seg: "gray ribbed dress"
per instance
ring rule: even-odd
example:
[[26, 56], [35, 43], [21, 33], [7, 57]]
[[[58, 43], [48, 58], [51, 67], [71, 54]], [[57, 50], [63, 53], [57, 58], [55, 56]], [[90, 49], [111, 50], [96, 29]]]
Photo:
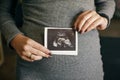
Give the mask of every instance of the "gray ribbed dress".
[[[17, 34], [22, 32], [23, 33], [27, 36], [40, 43], [43, 44], [44, 40], [44, 27], [53, 27], [51, 26], [58, 27], [68, 27], [66, 28], [72, 27], [75, 20], [77, 16], [81, 13], [86, 10], [97, 10], [97, 11], [100, 15], [105, 17], [109, 20], [110, 20], [113, 14], [114, 10], [114, 1], [112, 0], [23, 0], [22, 4], [23, 6], [23, 18], [24, 22], [22, 27], [21, 29], [17, 29], [13, 19], [12, 19], [10, 14], [9, 11], [13, 0], [1, 0], [0, 11], [0, 28], [6, 39], [9, 45], [10, 40]], [[33, 62], [29, 62], [25, 61], [18, 57], [17, 60], [17, 80], [103, 80], [103, 75], [104, 75], [103, 71], [101, 58], [100, 51], [99, 35], [97, 30], [92, 30], [92, 31], [82, 34], [78, 34], [78, 56], [71, 56], [57, 55], [53, 55], [53, 57], [46, 59], [48, 58], [43, 58], [42, 60]]]

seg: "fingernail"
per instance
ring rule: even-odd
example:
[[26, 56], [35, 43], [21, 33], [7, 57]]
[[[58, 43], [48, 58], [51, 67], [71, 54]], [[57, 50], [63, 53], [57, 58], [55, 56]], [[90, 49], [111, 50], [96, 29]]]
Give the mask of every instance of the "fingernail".
[[87, 32], [87, 30], [84, 31]]
[[52, 57], [52, 54], [51, 53], [47, 53], [47, 58]]
[[51, 58], [52, 56], [52, 54], [48, 56]]
[[50, 55], [49, 57], [51, 58], [53, 56]]
[[81, 34], [85, 33], [83, 32], [85, 31], [80, 31]]
[[53, 56], [49, 55], [45, 58], [51, 58]]
[[82, 33], [81, 29], [80, 31], [77, 32]]
[[76, 27], [72, 28], [75, 30], [76, 30]]
[[31, 60], [31, 62], [34, 62], [34, 60]]
[[50, 53], [46, 53], [51, 56], [53, 54]]

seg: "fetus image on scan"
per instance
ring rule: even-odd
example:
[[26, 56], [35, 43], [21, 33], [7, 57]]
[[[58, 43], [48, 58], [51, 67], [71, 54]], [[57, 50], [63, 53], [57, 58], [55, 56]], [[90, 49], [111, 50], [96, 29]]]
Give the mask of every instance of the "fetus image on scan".
[[73, 46], [69, 38], [66, 34], [67, 33], [62, 32], [64, 33], [61, 32], [58, 32], [56, 37], [54, 41], [53, 42], [53, 46], [56, 47], [63, 47], [64, 48], [69, 47], [73, 47]]
[[51, 50], [75, 50], [75, 32], [73, 30], [67, 29], [49, 29], [48, 32], [48, 48]]

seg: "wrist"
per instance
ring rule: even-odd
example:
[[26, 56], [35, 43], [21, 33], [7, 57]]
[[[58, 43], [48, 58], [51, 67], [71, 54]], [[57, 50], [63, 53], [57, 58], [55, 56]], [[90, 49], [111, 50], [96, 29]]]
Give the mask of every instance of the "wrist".
[[21, 37], [23, 37], [23, 34], [20, 33], [18, 34], [12, 39], [10, 43], [11, 47], [15, 48], [15, 45], [18, 40], [20, 40]]

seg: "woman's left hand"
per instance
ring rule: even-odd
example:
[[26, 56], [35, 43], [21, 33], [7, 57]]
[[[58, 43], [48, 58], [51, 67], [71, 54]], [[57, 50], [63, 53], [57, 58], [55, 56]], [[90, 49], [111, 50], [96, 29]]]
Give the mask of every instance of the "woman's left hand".
[[103, 30], [107, 27], [108, 21], [107, 19], [101, 16], [95, 11], [88, 10], [79, 15], [74, 24], [74, 30], [75, 28], [78, 32], [82, 33], [90, 31], [94, 29]]

